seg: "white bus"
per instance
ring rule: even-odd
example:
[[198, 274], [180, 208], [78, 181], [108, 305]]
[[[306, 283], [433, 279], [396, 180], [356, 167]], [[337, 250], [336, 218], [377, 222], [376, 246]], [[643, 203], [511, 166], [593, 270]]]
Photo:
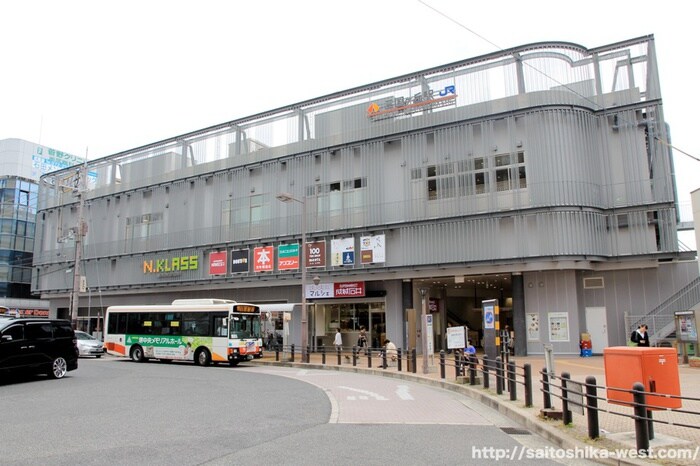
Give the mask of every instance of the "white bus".
[[158, 359], [163, 361], [188, 360], [205, 367], [211, 363], [227, 362], [233, 367], [241, 361], [263, 357], [260, 309], [258, 305], [238, 303], [234, 301], [214, 299], [194, 299], [190, 300], [176, 300], [169, 305], [125, 306], [109, 306], [105, 318], [105, 347], [110, 354], [126, 356], [137, 362]]

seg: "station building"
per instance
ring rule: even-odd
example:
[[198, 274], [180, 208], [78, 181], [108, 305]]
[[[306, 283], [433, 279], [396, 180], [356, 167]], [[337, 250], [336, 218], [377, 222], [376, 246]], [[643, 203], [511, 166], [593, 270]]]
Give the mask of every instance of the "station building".
[[372, 347], [389, 338], [400, 347], [422, 349], [418, 333], [423, 305], [433, 321], [433, 349], [444, 349], [447, 325], [467, 325], [478, 345], [484, 326], [483, 300], [499, 300], [498, 324], [514, 329], [516, 354], [541, 353], [548, 344], [559, 354], [578, 353], [580, 333], [590, 333], [594, 352], [626, 342], [630, 315], [653, 315], [680, 290], [699, 284], [695, 251], [679, 251], [677, 236], [678, 212], [668, 128], [664, 119], [653, 35], [590, 49], [573, 43], [551, 42], [525, 45], [376, 82], [231, 121], [116, 154], [45, 176], [40, 192], [33, 290], [51, 303], [52, 316], [68, 317], [72, 281], [65, 271], [72, 266], [76, 241], [65, 232], [80, 233], [82, 275], [79, 317], [93, 327], [109, 304], [166, 304], [177, 298], [225, 298], [256, 303], [308, 303], [308, 337], [311, 346], [330, 345], [338, 327], [347, 346], [354, 345], [360, 326], [367, 327]]

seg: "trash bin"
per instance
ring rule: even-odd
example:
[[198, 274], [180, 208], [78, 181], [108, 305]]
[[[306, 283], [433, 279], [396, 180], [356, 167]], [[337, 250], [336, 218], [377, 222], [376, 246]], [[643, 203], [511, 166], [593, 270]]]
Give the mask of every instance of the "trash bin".
[[[680, 381], [678, 367], [678, 358], [674, 348], [651, 347], [632, 347], [623, 346], [605, 348], [603, 352], [608, 402], [628, 406], [633, 402], [632, 385], [638, 381], [644, 385], [645, 391], [667, 395], [680, 396]], [[649, 409], [681, 408], [681, 400], [677, 398], [668, 398], [664, 396], [647, 395], [646, 400]], [[625, 390], [620, 392], [614, 388]]]

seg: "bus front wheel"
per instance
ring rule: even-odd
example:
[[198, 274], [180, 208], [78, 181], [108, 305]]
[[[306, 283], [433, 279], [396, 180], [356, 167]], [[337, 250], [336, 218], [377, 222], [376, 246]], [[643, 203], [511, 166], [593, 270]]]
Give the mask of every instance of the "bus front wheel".
[[144, 362], [145, 360], [143, 348], [137, 345], [133, 347], [132, 348], [130, 354], [131, 359], [135, 362]]
[[211, 356], [208, 350], [206, 349], [201, 349], [196, 352], [195, 357], [194, 359], [196, 364], [200, 366], [207, 366], [210, 364], [211, 360]]

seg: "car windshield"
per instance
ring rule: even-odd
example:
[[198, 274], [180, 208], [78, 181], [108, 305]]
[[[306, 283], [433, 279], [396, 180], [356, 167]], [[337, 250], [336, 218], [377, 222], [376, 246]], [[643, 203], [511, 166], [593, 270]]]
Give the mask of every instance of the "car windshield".
[[80, 340], [97, 340], [96, 338], [84, 332], [78, 332], [75, 332], [76, 338]]

